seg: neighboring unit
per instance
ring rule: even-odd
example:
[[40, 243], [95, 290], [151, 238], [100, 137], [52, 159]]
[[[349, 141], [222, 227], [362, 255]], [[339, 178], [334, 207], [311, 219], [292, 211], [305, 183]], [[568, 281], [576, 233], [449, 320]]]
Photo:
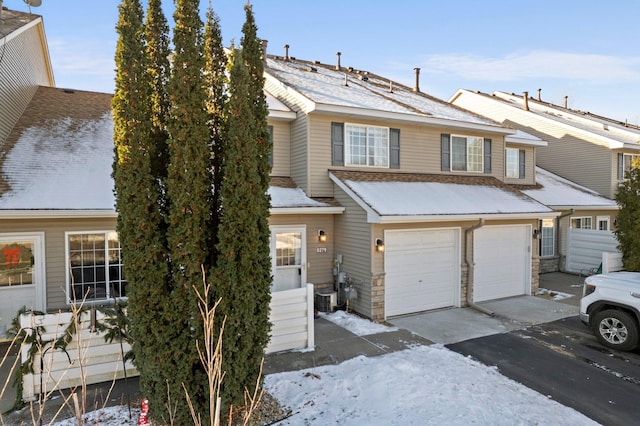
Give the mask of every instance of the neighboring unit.
[[[538, 282], [538, 240], [534, 237], [540, 220], [555, 218], [558, 214], [520, 191], [522, 185], [535, 185], [535, 150], [545, 142], [420, 92], [417, 69], [415, 87], [406, 87], [372, 73], [339, 65], [328, 65], [289, 57], [288, 53], [283, 57], [268, 55], [265, 71], [265, 89], [295, 112], [297, 117], [290, 124], [289, 159], [291, 177], [308, 196], [334, 198], [346, 209], [343, 214], [334, 216], [333, 233], [329, 237], [333, 245], [336, 280], [348, 290], [350, 307], [365, 317], [380, 320], [393, 316], [441, 308], [472, 305], [487, 300], [536, 293]], [[315, 281], [316, 287], [331, 286], [332, 282]]]
[[625, 172], [640, 152], [640, 130], [636, 127], [595, 115], [558, 106], [529, 97], [526, 92], [521, 96], [499, 92], [488, 94], [460, 89], [451, 97], [450, 103], [471, 110], [535, 136], [547, 142], [546, 146], [538, 148], [536, 155], [536, 165], [562, 178], [565, 183], [584, 193], [580, 197], [566, 197], [563, 191], [549, 191], [551, 182], [543, 183], [547, 179], [543, 173], [537, 180], [546, 187], [542, 198], [535, 198], [552, 207], [561, 214], [553, 230], [551, 220], [541, 224], [541, 233], [556, 232], [560, 237], [554, 254], [549, 250], [540, 253], [544, 260], [544, 271], [552, 271], [556, 262], [560, 270], [575, 273], [585, 268], [597, 267], [602, 251], [616, 251], [617, 243], [612, 231], [615, 227], [618, 210], [615, 203], [603, 201], [603, 197], [613, 200], [618, 186], [624, 182]]

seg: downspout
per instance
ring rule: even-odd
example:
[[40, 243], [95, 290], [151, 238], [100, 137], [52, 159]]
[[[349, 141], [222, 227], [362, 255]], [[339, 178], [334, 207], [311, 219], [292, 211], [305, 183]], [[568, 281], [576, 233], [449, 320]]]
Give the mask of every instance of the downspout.
[[472, 257], [472, 250], [469, 249], [469, 237], [472, 233], [474, 231], [484, 226], [484, 220], [482, 217], [477, 224], [465, 230], [465, 260], [467, 267], [467, 288], [466, 299], [468, 306], [492, 317], [496, 316], [494, 312], [488, 309], [474, 303], [471, 298], [471, 295], [474, 283], [474, 265]]
[[[571, 208], [569, 212], [561, 215], [557, 217], [556, 226], [557, 231], [556, 236], [556, 249], [558, 253], [559, 257], [560, 257], [560, 220], [564, 218], [572, 215], [575, 213], [575, 209]], [[559, 262], [559, 270], [562, 272], [566, 272], [566, 269], [562, 267], [562, 263], [560, 258]]]

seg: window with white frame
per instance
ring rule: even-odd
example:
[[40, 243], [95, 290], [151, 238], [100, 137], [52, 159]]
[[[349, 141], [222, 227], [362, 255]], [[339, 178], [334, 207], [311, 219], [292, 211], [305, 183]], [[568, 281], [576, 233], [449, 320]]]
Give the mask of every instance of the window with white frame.
[[584, 216], [586, 217], [575, 217], [571, 219], [571, 226], [572, 228], [581, 229], [592, 229], [592, 217]]
[[555, 255], [555, 220], [548, 218], [540, 221], [540, 257], [550, 257]]
[[505, 176], [508, 178], [520, 178], [520, 150], [513, 148], [506, 148], [505, 153]]
[[639, 156], [636, 154], [623, 154], [623, 166], [625, 175], [629, 170], [631, 170], [633, 163], [637, 160]]
[[34, 241], [18, 239], [13, 240], [8, 240], [0, 241], [0, 288], [30, 285], [34, 284]]
[[122, 258], [118, 234], [114, 231], [75, 233], [67, 233], [67, 239], [68, 297], [70, 302], [86, 300], [91, 301], [107, 300], [126, 296], [127, 282], [123, 274]]
[[389, 129], [384, 127], [366, 126], [350, 124], [345, 124], [345, 161], [346, 165], [352, 165], [378, 167], [389, 167]]
[[484, 138], [478, 137], [470, 137], [466, 136], [452, 135], [451, 138], [451, 170], [460, 171], [483, 172], [483, 156]]
[[610, 229], [610, 217], [608, 216], [598, 216], [596, 219], [597, 225], [597, 229], [601, 231], [609, 231]]

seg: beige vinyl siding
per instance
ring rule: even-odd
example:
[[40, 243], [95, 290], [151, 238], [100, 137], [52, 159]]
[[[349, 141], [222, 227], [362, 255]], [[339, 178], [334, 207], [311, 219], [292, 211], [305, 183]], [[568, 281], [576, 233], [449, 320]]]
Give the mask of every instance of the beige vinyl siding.
[[[442, 133], [488, 138], [492, 140], [492, 170], [491, 175], [504, 181], [504, 136], [490, 134], [414, 125], [410, 125], [361, 119], [354, 119], [337, 116], [315, 115], [309, 117], [310, 155], [310, 191], [316, 197], [332, 196], [333, 186], [326, 169], [345, 170], [353, 170], [420, 173], [470, 175], [487, 175], [482, 173], [452, 172], [441, 172], [441, 147], [440, 142]], [[348, 166], [332, 166], [331, 161], [331, 122], [338, 122], [388, 127], [400, 129], [400, 169]]]
[[536, 151], [536, 161], [538, 166], [596, 191], [607, 197], [613, 197], [616, 185], [612, 185], [611, 177], [615, 175], [616, 170], [612, 168], [613, 163], [609, 147], [602, 142], [591, 137], [586, 133], [577, 131], [568, 126], [560, 125], [553, 121], [523, 110], [516, 106], [511, 106], [483, 95], [464, 92], [452, 102], [458, 106], [474, 111], [504, 124], [521, 130], [537, 137], [548, 143], [548, 147], [539, 147]]
[[291, 125], [291, 161], [290, 165], [291, 171], [291, 177], [296, 183], [300, 187], [304, 190], [307, 195], [312, 196], [319, 196], [310, 194], [308, 178], [308, 169], [309, 165], [308, 150], [307, 119], [307, 115], [300, 115]]
[[351, 302], [350, 307], [369, 318], [373, 317], [373, 306], [371, 290], [373, 243], [371, 229], [371, 225], [367, 223], [367, 216], [365, 211], [351, 199], [348, 195], [336, 187], [335, 197], [338, 202], [347, 209], [343, 214], [335, 216], [335, 255], [342, 254], [344, 259], [340, 270], [347, 273], [354, 283], [358, 294], [357, 299]]
[[0, 85], [0, 130], [0, 143], [4, 142], [15, 124], [34, 95], [38, 85], [50, 86], [53, 82], [49, 75], [48, 59], [43, 48], [41, 34], [41, 25], [35, 25], [7, 41], [1, 40], [0, 55], [2, 57]]
[[308, 182], [308, 173], [307, 168], [309, 159], [308, 152], [308, 133], [307, 114], [300, 112], [303, 107], [294, 96], [292, 96], [284, 86], [277, 84], [268, 77], [265, 81], [265, 89], [283, 103], [297, 113], [297, 117], [290, 125], [290, 176], [296, 183], [300, 187], [310, 196], [316, 196], [309, 193]]
[[[333, 283], [334, 249], [334, 242], [336, 237], [334, 229], [334, 215], [322, 214], [324, 215], [274, 215], [269, 218], [269, 225], [290, 226], [302, 225], [306, 227], [307, 271], [307, 282], [318, 285]], [[327, 236], [327, 243], [321, 243], [318, 241], [317, 232], [320, 229], [324, 230]], [[325, 248], [328, 250], [323, 253], [318, 253], [316, 248]]]
[[[529, 146], [515, 145], [507, 144], [506, 148], [512, 148], [525, 151], [525, 176], [523, 179], [517, 178], [508, 178], [504, 177], [504, 181], [510, 184], [514, 184], [531, 185], [535, 184], [535, 158], [536, 152], [534, 148]], [[506, 174], [506, 168], [505, 170], [505, 176]]]
[[65, 232], [76, 231], [86, 232], [116, 230], [116, 218], [92, 219], [72, 218], [74, 219], [4, 220], [0, 220], [0, 233], [9, 232], [13, 233], [28, 232], [45, 232], [45, 254], [46, 270], [45, 274], [46, 286], [46, 307], [49, 311], [68, 307], [66, 300], [66, 271]]
[[271, 174], [273, 176], [290, 177], [291, 171], [290, 165], [291, 155], [290, 143], [291, 141], [290, 124], [286, 121], [275, 121], [268, 123], [273, 126], [273, 164]]

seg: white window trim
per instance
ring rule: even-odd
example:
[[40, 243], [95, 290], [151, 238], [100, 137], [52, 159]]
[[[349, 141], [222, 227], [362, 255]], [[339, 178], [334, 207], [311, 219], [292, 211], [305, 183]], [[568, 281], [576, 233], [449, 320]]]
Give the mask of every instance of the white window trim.
[[[451, 134], [449, 144], [449, 153], [450, 161], [449, 168], [451, 172], [456, 172], [482, 173], [484, 170], [484, 137], [458, 134]], [[465, 155], [466, 170], [454, 169], [453, 164], [454, 158], [453, 139], [457, 137], [458, 138], [465, 138], [466, 142]], [[469, 143], [470, 139], [478, 139], [481, 141], [480, 166], [479, 170], [469, 170]]]
[[[577, 217], [572, 217], [570, 223], [571, 228], [578, 229], [593, 229], [593, 218], [590, 216], [575, 216]], [[582, 227], [578, 228], [574, 228], [574, 226], [573, 225], [575, 220], [578, 220], [576, 219], [586, 220], [584, 219], [589, 219], [590, 223], [590, 227], [588, 228]]]
[[[104, 234], [108, 236], [108, 234], [114, 232], [117, 234], [117, 230], [112, 229], [108, 230], [97, 230], [69, 231], [65, 232], [65, 270], [66, 292], [65, 299], [68, 306], [72, 305], [73, 301], [71, 297], [72, 292], [71, 285], [71, 272], [69, 256], [69, 236], [72, 235], [97, 234]], [[87, 299], [84, 303], [108, 303], [113, 301], [113, 296], [109, 295], [108, 297], [99, 299]], [[107, 284], [109, 282], [108, 277], [108, 265], [106, 265], [105, 271]], [[128, 300], [128, 297], [116, 297], [116, 301]], [[82, 303], [82, 300], [76, 300], [76, 304]], [[108, 251], [108, 244], [106, 241], [105, 248]], [[117, 240], [120, 242], [119, 235]], [[104, 256], [108, 256], [106, 252]], [[107, 291], [109, 291], [108, 286], [107, 287]], [[120, 247], [122, 249], [121, 244]]]
[[[544, 219], [540, 221], [540, 256], [543, 258], [550, 258], [555, 256], [556, 248], [556, 242], [555, 244], [556, 237], [556, 233], [557, 229], [556, 228], [555, 219]], [[550, 229], [552, 234], [550, 238], [551, 240], [551, 254], [542, 254], [543, 248], [542, 243], [545, 237], [544, 232], [545, 229]], [[553, 226], [543, 226], [544, 220], [550, 220], [553, 224]]]
[[597, 216], [596, 219], [596, 224], [597, 230], [600, 230], [600, 223], [602, 222], [606, 222], [607, 224], [607, 229], [604, 231], [610, 231], [611, 229], [611, 223], [610, 216]]
[[[35, 287], [35, 292], [34, 309], [41, 311], [46, 311], [46, 282], [45, 278], [46, 274], [45, 247], [45, 236], [44, 232], [21, 232], [19, 233], [0, 233], [0, 240], [5, 241], [14, 241], [18, 239], [33, 241], [34, 271], [34, 275], [33, 279]], [[26, 286], [20, 286], [20, 288], [29, 288], [32, 286], [28, 285]]]
[[[369, 125], [354, 123], [344, 123], [344, 165], [352, 167], [363, 167], [383, 169], [389, 169], [391, 157], [390, 148], [390, 128], [382, 126]], [[373, 128], [386, 130], [386, 147], [387, 153], [386, 162], [386, 166], [375, 165], [368, 165], [369, 159], [368, 152], [369, 148], [368, 143], [368, 130]], [[357, 127], [365, 129], [365, 154], [366, 164], [355, 164], [351, 162], [350, 147], [350, 143], [348, 135], [348, 127]]]

